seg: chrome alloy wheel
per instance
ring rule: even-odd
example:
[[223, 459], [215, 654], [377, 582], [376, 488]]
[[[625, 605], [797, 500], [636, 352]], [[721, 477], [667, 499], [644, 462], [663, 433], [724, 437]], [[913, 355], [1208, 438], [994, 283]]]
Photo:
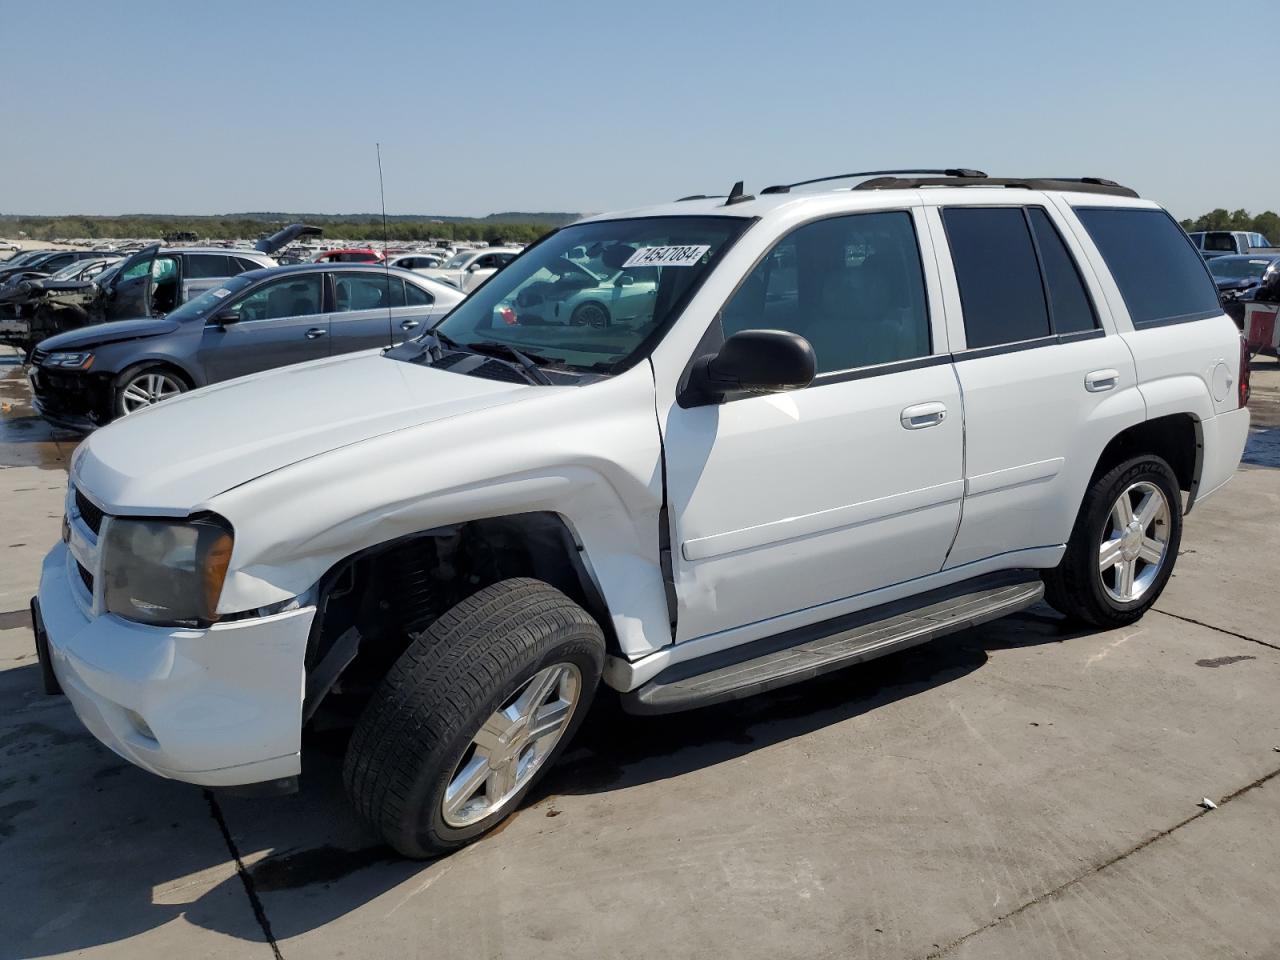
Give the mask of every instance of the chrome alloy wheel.
[[581, 699], [582, 681], [580, 669], [572, 663], [558, 663], [540, 670], [509, 698], [505, 704], [487, 719], [463, 753], [451, 776], [442, 801], [442, 813], [445, 824], [454, 828], [462, 828], [483, 820], [506, 806], [531, 779], [561, 739]]
[[1129, 603], [1139, 600], [1149, 589], [1161, 570], [1167, 557], [1170, 528], [1170, 505], [1163, 491], [1156, 485], [1147, 481], [1138, 481], [1123, 491], [1114, 504], [1104, 527], [1099, 548], [1098, 563], [1103, 587], [1110, 598], [1117, 603]]
[[174, 377], [161, 371], [152, 370], [141, 372], [130, 380], [121, 391], [120, 400], [124, 415], [180, 394], [184, 391], [183, 385]]

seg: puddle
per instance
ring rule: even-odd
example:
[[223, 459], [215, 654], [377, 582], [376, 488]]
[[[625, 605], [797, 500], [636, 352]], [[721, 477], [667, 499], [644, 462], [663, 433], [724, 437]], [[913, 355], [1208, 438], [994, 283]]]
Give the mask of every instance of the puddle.
[[30, 390], [23, 367], [17, 363], [17, 356], [0, 356], [0, 468], [32, 466], [66, 472], [70, 456], [81, 437], [74, 433], [53, 427], [41, 419], [32, 408], [30, 402]]
[[1226, 656], [1209, 659], [1200, 659], [1195, 662], [1197, 666], [1209, 668], [1215, 668], [1245, 661], [1253, 660], [1257, 658], [1249, 655], [1239, 655], [1237, 656]]
[[1280, 467], [1280, 427], [1271, 427], [1251, 430], [1243, 458], [1243, 462], [1258, 466], [1275, 467]]

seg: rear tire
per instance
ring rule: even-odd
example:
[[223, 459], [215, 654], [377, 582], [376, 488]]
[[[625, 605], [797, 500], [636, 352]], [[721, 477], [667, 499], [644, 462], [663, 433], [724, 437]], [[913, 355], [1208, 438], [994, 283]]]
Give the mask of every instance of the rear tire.
[[1065, 553], [1058, 567], [1044, 574], [1047, 603], [1071, 620], [1102, 628], [1116, 628], [1136, 621], [1155, 603], [1171, 576], [1180, 544], [1182, 525], [1181, 495], [1175, 475], [1166, 460], [1153, 455], [1143, 455], [1124, 462], [1094, 479], [1083, 501]]
[[601, 628], [587, 612], [549, 584], [531, 579], [510, 579], [487, 587], [455, 606], [414, 639], [384, 679], [356, 725], [344, 762], [344, 784], [357, 811], [401, 854], [415, 859], [442, 855], [474, 841], [508, 817], [551, 766], [577, 730], [590, 704], [602, 672], [605, 644]]

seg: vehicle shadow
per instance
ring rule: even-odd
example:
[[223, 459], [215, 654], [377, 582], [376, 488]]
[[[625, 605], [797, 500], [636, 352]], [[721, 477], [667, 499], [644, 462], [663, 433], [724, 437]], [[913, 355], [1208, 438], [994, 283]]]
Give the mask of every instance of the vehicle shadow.
[[[58, 925], [69, 901], [85, 903], [92, 877], [78, 876], [69, 887], [26, 898], [24, 928], [42, 932], [38, 938], [0, 937], [0, 956], [37, 957], [112, 943], [183, 918], [187, 923], [250, 941], [263, 942], [263, 927], [253, 922], [245, 889], [249, 887], [277, 941], [320, 928], [430, 869], [433, 864], [401, 860], [352, 815], [342, 791], [340, 743], [322, 740], [309, 746], [300, 794], [276, 799], [234, 798], [160, 780], [122, 764], [81, 731], [61, 697], [44, 700], [44, 715], [57, 715], [59, 735], [74, 737], [78, 752], [97, 752], [96, 763], [124, 793], [109, 809], [126, 825], [102, 823], [101, 804], [84, 804], [82, 796], [55, 796], [46, 789], [38, 807], [18, 811], [38, 822], [41, 856], [77, 860], [83, 837], [114, 829], [130, 866], [113, 877], [110, 910], [87, 906], [74, 923]], [[525, 812], [556, 797], [601, 793], [674, 778], [840, 723], [955, 680], [981, 668], [994, 650], [1062, 642], [1076, 635], [1048, 608], [1039, 608], [809, 682], [740, 701], [669, 716], [636, 718], [622, 712], [614, 695], [599, 696], [574, 743], [522, 807]], [[20, 682], [35, 686], [34, 666], [4, 672], [0, 693], [8, 700]], [[0, 851], [10, 842], [14, 804], [0, 791]], [[208, 814], [211, 823], [202, 825], [151, 815], [156, 807]], [[224, 824], [229, 844], [191, 844], [188, 831], [219, 831]], [[173, 844], [201, 849], [208, 862], [171, 863]], [[26, 873], [30, 866], [4, 852], [11, 876]], [[155, 894], [173, 888], [190, 891], [177, 905]], [[231, 848], [244, 862], [247, 879], [235, 872]], [[79, 792], [80, 783], [63, 778], [57, 790]], [[479, 844], [505, 842], [494, 834]]]

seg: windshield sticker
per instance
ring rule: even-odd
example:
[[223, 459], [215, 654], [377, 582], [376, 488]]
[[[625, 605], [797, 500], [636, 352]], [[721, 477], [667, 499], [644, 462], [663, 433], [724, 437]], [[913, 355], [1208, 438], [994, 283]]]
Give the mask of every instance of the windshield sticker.
[[224, 288], [219, 288], [211, 291], [212, 295], [218, 298], [223, 298], [230, 295], [231, 291]]
[[674, 245], [672, 246], [655, 246], [638, 249], [623, 265], [623, 269], [631, 267], [648, 266], [663, 267], [667, 266], [678, 267], [695, 266], [709, 250], [710, 245]]

